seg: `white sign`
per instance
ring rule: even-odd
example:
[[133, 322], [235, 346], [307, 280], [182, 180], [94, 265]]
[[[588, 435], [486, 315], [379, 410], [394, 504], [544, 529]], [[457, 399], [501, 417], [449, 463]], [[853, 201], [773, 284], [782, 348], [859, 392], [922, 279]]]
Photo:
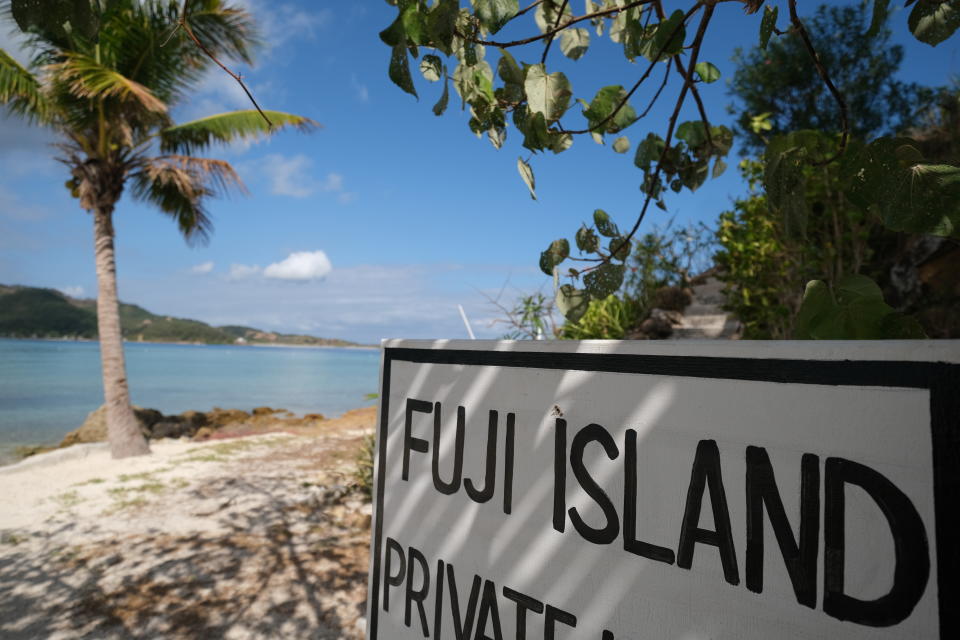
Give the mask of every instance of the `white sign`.
[[663, 342], [441, 342], [387, 341], [383, 353], [368, 621], [368, 640], [623, 640], [960, 638], [960, 540], [957, 528], [960, 488], [960, 342], [833, 343]]

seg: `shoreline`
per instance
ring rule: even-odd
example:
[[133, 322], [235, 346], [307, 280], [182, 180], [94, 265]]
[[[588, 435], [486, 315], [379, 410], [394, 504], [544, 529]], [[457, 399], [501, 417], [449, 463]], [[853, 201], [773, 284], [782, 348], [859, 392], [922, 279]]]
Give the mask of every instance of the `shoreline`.
[[[235, 347], [257, 347], [290, 348], [329, 349], [364, 350], [380, 350], [380, 345], [365, 345], [361, 344], [339, 345], [280, 343], [215, 343], [176, 341], [165, 341], [131, 340], [124, 339], [123, 344], [140, 344], [186, 346]], [[72, 337], [34, 337], [6, 336], [0, 335], [0, 340], [52, 342], [83, 343], [99, 343], [99, 339]]]
[[[205, 411], [188, 410], [177, 414], [164, 414], [154, 409], [146, 409], [163, 414], [164, 420], [180, 418], [189, 415], [200, 415], [220, 414], [230, 416], [227, 421], [203, 426], [208, 429], [203, 438], [194, 439], [194, 435], [175, 437], [148, 437], [151, 444], [165, 440], [185, 440], [199, 443], [207, 440], [302, 430], [344, 419], [349, 415], [375, 409], [376, 405], [368, 405], [352, 408], [335, 415], [329, 415], [316, 412], [293, 412], [284, 408], [273, 408], [268, 406], [256, 407], [249, 409], [226, 409], [215, 407]], [[0, 472], [30, 459], [47, 454], [68, 450], [78, 445], [106, 443], [106, 440], [82, 440], [65, 444], [68, 437], [84, 428], [92, 415], [101, 407], [87, 416], [83, 423], [48, 442], [12, 443], [0, 442]]]

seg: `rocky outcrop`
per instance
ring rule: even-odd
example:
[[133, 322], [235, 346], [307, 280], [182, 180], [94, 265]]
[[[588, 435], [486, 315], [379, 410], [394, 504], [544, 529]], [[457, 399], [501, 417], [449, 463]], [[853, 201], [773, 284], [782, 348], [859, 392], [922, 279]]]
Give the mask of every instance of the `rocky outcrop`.
[[[243, 435], [295, 428], [312, 427], [326, 420], [322, 414], [311, 413], [299, 418], [284, 409], [275, 409], [268, 407], [257, 407], [249, 413], [244, 410], [215, 408], [207, 412], [189, 411], [173, 415], [166, 415], [157, 410], [134, 407], [134, 412], [142, 432], [147, 439], [178, 438], [208, 439], [218, 434]], [[89, 414], [82, 426], [67, 434], [59, 446], [64, 447], [80, 443], [101, 442], [107, 440], [106, 407], [102, 406]]]
[[[75, 444], [106, 441], [107, 436], [106, 413], [106, 406], [104, 405], [89, 414], [83, 424], [78, 428], [68, 433], [60, 444], [61, 448]], [[141, 430], [145, 436], [149, 437], [154, 426], [165, 417], [157, 410], [133, 406], [134, 413]]]

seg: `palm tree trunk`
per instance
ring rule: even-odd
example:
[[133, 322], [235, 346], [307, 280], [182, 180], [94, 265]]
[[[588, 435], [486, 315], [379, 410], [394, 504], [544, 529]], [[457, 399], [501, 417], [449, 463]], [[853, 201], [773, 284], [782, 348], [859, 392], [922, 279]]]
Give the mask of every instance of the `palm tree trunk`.
[[131, 406], [126, 375], [117, 293], [112, 208], [102, 206], [93, 210], [94, 224], [95, 257], [98, 287], [97, 309], [99, 341], [101, 354], [103, 385], [105, 398], [108, 440], [113, 459], [150, 453], [149, 445], [141, 432]]

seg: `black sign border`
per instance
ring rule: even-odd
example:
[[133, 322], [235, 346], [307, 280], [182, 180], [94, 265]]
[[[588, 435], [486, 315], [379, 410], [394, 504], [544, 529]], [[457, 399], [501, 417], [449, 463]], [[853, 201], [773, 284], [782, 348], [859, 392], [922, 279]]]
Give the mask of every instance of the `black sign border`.
[[[392, 361], [419, 363], [586, 371], [836, 386], [857, 386], [925, 389], [930, 392], [930, 422], [932, 432], [939, 627], [941, 640], [960, 638], [960, 543], [956, 541], [960, 523], [960, 365], [938, 362], [815, 360], [589, 353], [570, 353], [385, 347], [383, 355], [378, 443], [386, 442]], [[373, 533], [372, 594], [367, 631], [367, 640], [378, 640], [378, 624], [386, 448], [378, 447], [375, 527]]]

